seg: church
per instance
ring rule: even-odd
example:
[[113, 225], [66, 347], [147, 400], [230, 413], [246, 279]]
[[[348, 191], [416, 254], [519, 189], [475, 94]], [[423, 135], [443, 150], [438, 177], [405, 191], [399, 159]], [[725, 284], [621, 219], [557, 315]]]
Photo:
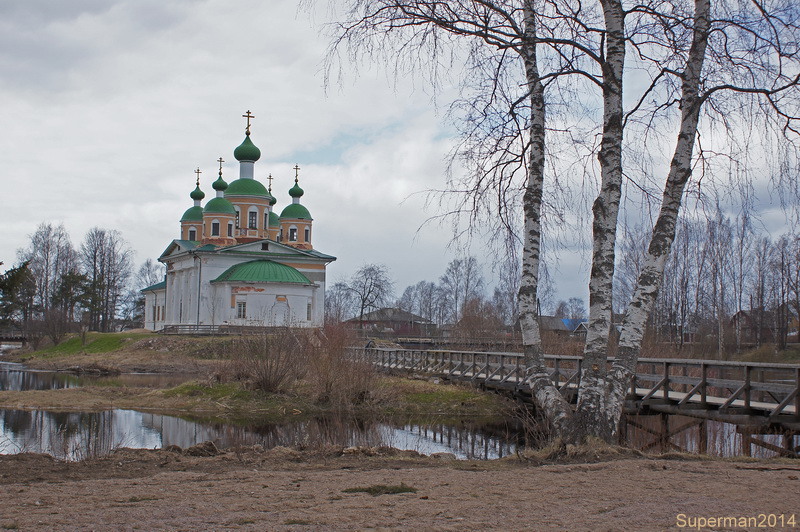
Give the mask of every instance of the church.
[[224, 180], [220, 156], [218, 177], [211, 185], [216, 195], [203, 205], [205, 194], [200, 187], [200, 169], [196, 170], [196, 187], [189, 195], [193, 203], [180, 218], [180, 238], [173, 240], [158, 259], [166, 265], [166, 280], [141, 290], [145, 297], [145, 328], [159, 330], [169, 326], [266, 326], [319, 327], [323, 325], [326, 266], [336, 258], [315, 250], [312, 244], [313, 234], [311, 214], [301, 202], [304, 192], [299, 183], [299, 166], [295, 166], [294, 185], [288, 191], [291, 201], [278, 215], [276, 211], [277, 200], [272, 194], [272, 177], [270, 173], [268, 188], [255, 179], [255, 165], [262, 153], [250, 138], [251, 119], [255, 117], [248, 111], [243, 117], [247, 119], [244, 141], [233, 152], [239, 164], [239, 176], [229, 184]]

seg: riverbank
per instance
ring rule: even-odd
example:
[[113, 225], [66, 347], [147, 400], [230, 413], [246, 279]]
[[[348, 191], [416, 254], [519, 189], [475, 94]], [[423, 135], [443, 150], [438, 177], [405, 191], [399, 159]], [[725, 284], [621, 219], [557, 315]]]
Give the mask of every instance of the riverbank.
[[[119, 450], [108, 457], [76, 463], [58, 462], [44, 455], [0, 456], [0, 527], [5, 529], [180, 530], [416, 529], [425, 530], [658, 530], [675, 529], [682, 519], [726, 517], [800, 519], [795, 495], [800, 487], [800, 466], [791, 461], [703, 460], [672, 457], [643, 457], [636, 452], [613, 448], [575, 449], [571, 452], [483, 462], [460, 462], [385, 449], [325, 449], [303, 452], [282, 448], [271, 449], [245, 448], [202, 457], [180, 450], [143, 451]], [[736, 529], [740, 527], [715, 525], [708, 528]]]
[[[311, 378], [300, 379], [280, 392], [266, 392], [252, 386], [252, 382], [231, 377], [240, 369], [232, 366], [231, 353], [236, 347], [236, 338], [194, 337], [172, 337], [143, 332], [110, 334], [91, 333], [86, 339], [75, 336], [56, 346], [34, 352], [16, 351], [4, 356], [3, 361], [18, 362], [32, 369], [95, 376], [78, 387], [59, 389], [39, 389], [20, 391], [0, 391], [0, 408], [32, 410], [95, 412], [115, 408], [129, 409], [166, 414], [180, 414], [245, 422], [249, 419], [257, 419], [261, 422], [276, 422], [343, 412], [353, 416], [406, 418], [438, 416], [443, 419], [466, 418], [506, 418], [512, 416], [515, 405], [510, 399], [461, 385], [443, 386], [426, 380], [380, 375], [370, 368], [367, 376], [369, 390], [354, 401], [333, 401], [320, 395], [318, 382]], [[183, 378], [181, 384], [158, 388], [130, 385], [119, 375], [131, 372], [165, 374]], [[331, 380], [322, 383], [333, 387], [355, 377], [334, 366], [328, 369]]]

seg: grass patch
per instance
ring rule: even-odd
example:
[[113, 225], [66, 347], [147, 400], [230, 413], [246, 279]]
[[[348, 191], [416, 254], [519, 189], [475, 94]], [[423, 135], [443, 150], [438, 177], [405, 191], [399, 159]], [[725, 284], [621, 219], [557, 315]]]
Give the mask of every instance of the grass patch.
[[347, 493], [366, 493], [375, 496], [390, 494], [411, 493], [416, 493], [418, 489], [402, 483], [398, 485], [374, 485], [367, 487], [359, 487], [347, 488], [341, 491]]
[[1, 527], [5, 530], [18, 530], [19, 526], [17, 522], [12, 522], [10, 523], [4, 523]]
[[88, 333], [86, 337], [86, 345], [83, 344], [80, 335], [74, 335], [57, 345], [45, 348], [30, 354], [27, 358], [49, 358], [87, 353], [94, 354], [111, 352], [120, 350], [128, 343], [144, 338], [155, 336], [153, 333]]
[[159, 499], [156, 497], [151, 497], [143, 496], [141, 497], [137, 496], [133, 496], [128, 499], [127, 500], [126, 502], [130, 503], [134, 503], [148, 501], [154, 501]]

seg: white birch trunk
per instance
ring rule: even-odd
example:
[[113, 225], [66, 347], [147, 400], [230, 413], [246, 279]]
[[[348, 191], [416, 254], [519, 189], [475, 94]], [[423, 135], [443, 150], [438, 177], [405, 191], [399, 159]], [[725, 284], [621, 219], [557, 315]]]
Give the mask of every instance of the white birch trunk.
[[589, 290], [589, 320], [581, 374], [577, 409], [579, 429], [583, 434], [609, 439], [608, 427], [601, 413], [605, 410], [606, 388], [606, 364], [609, 335], [612, 324], [612, 289], [615, 261], [615, 244], [622, 183], [623, 95], [623, 75], [625, 56], [625, 42], [624, 11], [620, 0], [600, 0], [603, 10], [606, 30], [605, 57], [602, 65], [603, 81], [604, 116], [603, 133], [600, 151], [598, 156], [601, 168], [601, 189], [593, 205], [593, 251]]
[[568, 432], [572, 415], [571, 407], [553, 384], [544, 362], [539, 323], [537, 303], [541, 242], [541, 214], [544, 179], [545, 137], [545, 113], [544, 88], [539, 77], [536, 52], [536, 30], [533, 0], [525, 0], [524, 7], [525, 19], [524, 40], [521, 53], [524, 63], [531, 107], [530, 144], [527, 165], [527, 182], [523, 200], [524, 220], [524, 238], [521, 279], [518, 301], [525, 359], [528, 372], [526, 376], [536, 404], [548, 421], [555, 438], [563, 438]]
[[615, 434], [620, 419], [626, 393], [631, 381], [639, 355], [646, 322], [656, 300], [663, 276], [664, 268], [674, 240], [678, 215], [684, 189], [691, 174], [691, 163], [702, 101], [699, 90], [709, 28], [710, 0], [695, 0], [693, 40], [683, 75], [681, 103], [682, 114], [679, 134], [665, 186], [659, 216], [654, 227], [645, 264], [640, 275], [634, 295], [626, 311], [621, 332], [617, 357], [609, 377], [609, 390], [606, 411], [608, 425]]

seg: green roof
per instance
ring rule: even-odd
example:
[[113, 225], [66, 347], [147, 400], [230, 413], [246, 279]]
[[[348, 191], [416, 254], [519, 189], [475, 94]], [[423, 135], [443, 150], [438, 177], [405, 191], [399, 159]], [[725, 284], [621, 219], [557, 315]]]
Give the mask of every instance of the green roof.
[[224, 191], [228, 188], [228, 184], [226, 183], [222, 177], [221, 173], [220, 172], [218, 179], [213, 182], [212, 184], [212, 188], [217, 191]]
[[248, 161], [254, 162], [259, 160], [261, 154], [259, 149], [252, 142], [248, 133], [242, 143], [234, 151], [234, 156], [239, 162]]
[[289, 194], [292, 198], [301, 197], [303, 196], [304, 192], [302, 188], [299, 185], [296, 178], [295, 183], [295, 185], [289, 190]]
[[199, 206], [193, 206], [186, 210], [181, 218], [180, 222], [189, 221], [198, 221], [202, 222], [203, 218], [203, 208]]
[[140, 292], [151, 291], [164, 290], [166, 287], [166, 280], [160, 282], [147, 287], [140, 290]]
[[296, 269], [270, 260], [254, 260], [233, 266], [224, 272], [216, 279], [212, 282], [266, 282], [279, 283], [312, 284], [310, 280]]
[[190, 193], [190, 198], [194, 200], [199, 201], [205, 198], [205, 194], [199, 187], [199, 183], [194, 190]]
[[286, 207], [281, 213], [280, 218], [297, 219], [303, 219], [312, 220], [311, 216], [309, 212], [305, 207], [298, 203], [299, 204], [291, 204]]
[[271, 197], [269, 193], [262, 183], [252, 178], [241, 178], [231, 182], [225, 192], [226, 196], [236, 195], [251, 196], [263, 196], [269, 198]]
[[269, 212], [269, 226], [272, 227], [280, 227], [280, 218], [277, 213], [273, 212]]
[[206, 205], [204, 209], [204, 213], [211, 213], [230, 214], [235, 215], [236, 211], [230, 201], [222, 197], [216, 197], [209, 201]]

